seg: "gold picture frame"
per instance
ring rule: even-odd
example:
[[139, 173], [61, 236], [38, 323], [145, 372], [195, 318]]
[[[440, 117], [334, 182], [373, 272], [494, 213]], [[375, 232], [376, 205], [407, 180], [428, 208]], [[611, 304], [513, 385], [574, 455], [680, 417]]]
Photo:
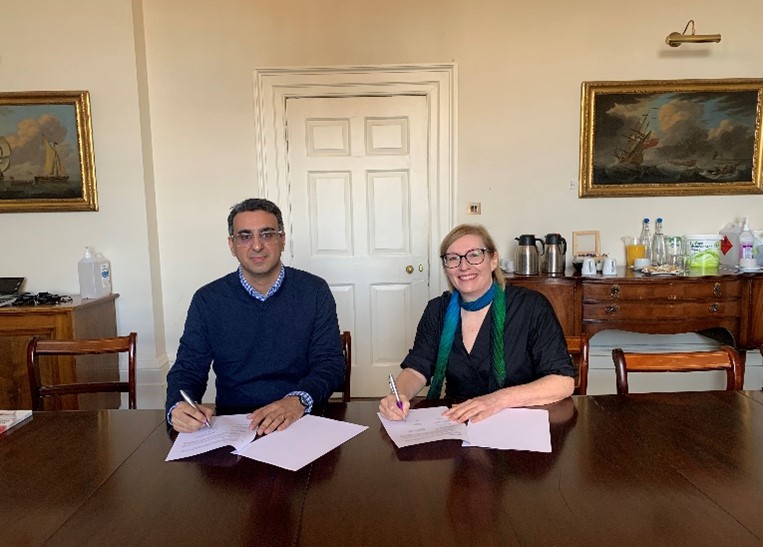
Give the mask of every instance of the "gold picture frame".
[[89, 91], [43, 91], [39, 92], [0, 92], [0, 212], [32, 212], [97, 211], [98, 207], [93, 149]]
[[761, 98], [763, 94], [763, 79], [719, 79], [714, 80], [622, 81], [583, 82], [581, 93], [581, 119], [579, 197], [617, 197], [757, 194], [763, 193], [761, 178]]

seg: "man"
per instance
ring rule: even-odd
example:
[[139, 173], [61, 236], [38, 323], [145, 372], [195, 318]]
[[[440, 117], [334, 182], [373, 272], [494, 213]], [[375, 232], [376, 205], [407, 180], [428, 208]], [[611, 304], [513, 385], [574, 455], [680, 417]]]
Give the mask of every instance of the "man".
[[168, 385], [166, 406], [168, 423], [178, 432], [191, 432], [205, 426], [215, 411], [206, 405], [191, 405], [183, 400], [181, 389], [194, 401], [200, 401], [206, 389], [210, 364], [216, 373], [216, 414], [250, 413], [251, 427], [262, 434], [284, 429], [310, 411], [315, 403], [327, 399], [344, 379], [344, 365], [335, 302], [326, 282], [315, 275], [283, 265], [281, 259], [286, 240], [281, 210], [267, 199], [247, 199], [233, 207], [228, 217], [229, 248], [240, 264], [237, 270], [199, 289], [194, 295], [188, 313], [176, 360], [167, 377]]

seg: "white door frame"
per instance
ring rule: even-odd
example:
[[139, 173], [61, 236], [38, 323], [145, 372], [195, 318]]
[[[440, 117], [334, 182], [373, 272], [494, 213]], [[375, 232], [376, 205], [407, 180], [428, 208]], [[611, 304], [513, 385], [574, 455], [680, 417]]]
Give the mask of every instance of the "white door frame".
[[[430, 229], [429, 255], [430, 271], [439, 271], [439, 244], [446, 233], [453, 227], [456, 199], [456, 64], [435, 64], [431, 65], [404, 65], [264, 68], [254, 69], [254, 94], [255, 138], [259, 195], [272, 200], [281, 206], [285, 224], [291, 233], [292, 219], [290, 208], [290, 183], [288, 174], [286, 122], [286, 100], [290, 98], [421, 95], [426, 97], [429, 108], [429, 147], [428, 154]], [[445, 281], [442, 275], [429, 275], [429, 297], [439, 295], [444, 289]], [[285, 259], [290, 259], [293, 254], [290, 246]]]

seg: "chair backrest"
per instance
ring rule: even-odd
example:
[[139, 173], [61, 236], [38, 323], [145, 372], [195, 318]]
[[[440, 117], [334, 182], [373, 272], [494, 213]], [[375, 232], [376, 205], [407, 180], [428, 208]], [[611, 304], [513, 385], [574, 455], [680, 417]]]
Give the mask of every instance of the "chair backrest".
[[682, 372], [724, 370], [727, 375], [726, 391], [742, 390], [744, 375], [744, 366], [740, 359], [738, 352], [732, 347], [723, 345], [719, 350], [696, 352], [649, 353], [624, 352], [621, 348], [613, 349], [612, 354], [615, 368], [618, 394], [628, 394], [628, 372]]
[[341, 334], [342, 346], [345, 363], [344, 380], [342, 402], [349, 402], [351, 397], [351, 364], [352, 360], [351, 341], [351, 335], [350, 331], [343, 331]]
[[[97, 339], [67, 340], [55, 340], [35, 338], [31, 339], [27, 347], [27, 367], [33, 410], [44, 410], [43, 399], [47, 397], [57, 397], [87, 393], [116, 392], [128, 392], [128, 405], [130, 409], [136, 409], [136, 394], [135, 363], [137, 334], [133, 332], [126, 336]], [[67, 355], [71, 356], [95, 354], [122, 353], [127, 351], [128, 359], [128, 381], [85, 382], [49, 385], [42, 385], [39, 363], [39, 356], [46, 355]]]
[[565, 336], [569, 353], [575, 366], [577, 374], [574, 394], [579, 395], [586, 395], [587, 391], [589, 360], [589, 341], [587, 335], [584, 334], [580, 336]]

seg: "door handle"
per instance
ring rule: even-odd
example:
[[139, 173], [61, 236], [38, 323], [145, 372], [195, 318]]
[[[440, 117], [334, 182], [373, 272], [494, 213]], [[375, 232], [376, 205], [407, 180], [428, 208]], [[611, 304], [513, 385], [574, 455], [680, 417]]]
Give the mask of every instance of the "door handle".
[[414, 267], [410, 264], [406, 266], [405, 270], [408, 274], [412, 274], [414, 270]]

